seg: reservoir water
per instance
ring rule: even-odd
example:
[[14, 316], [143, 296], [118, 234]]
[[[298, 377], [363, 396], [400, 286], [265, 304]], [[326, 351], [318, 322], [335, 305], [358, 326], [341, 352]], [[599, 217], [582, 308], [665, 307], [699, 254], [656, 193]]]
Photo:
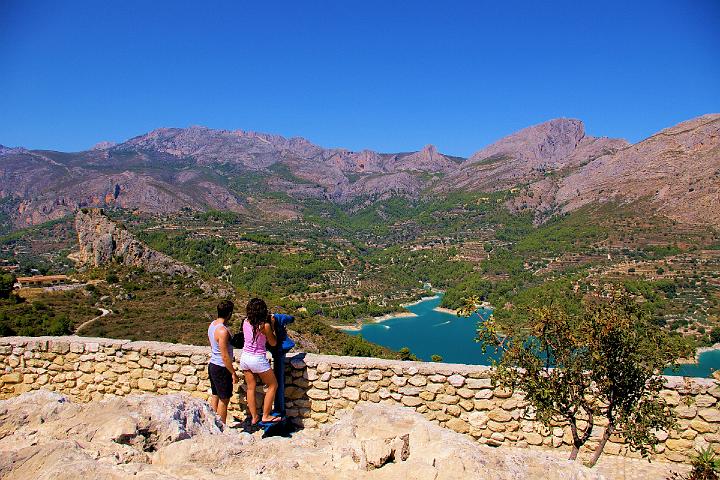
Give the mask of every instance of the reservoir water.
[[490, 354], [483, 355], [480, 345], [474, 341], [478, 317], [464, 318], [448, 313], [433, 310], [441, 303], [441, 297], [438, 296], [409, 306], [405, 308], [418, 316], [393, 318], [379, 323], [365, 324], [360, 331], [347, 331], [351, 334], [360, 334], [368, 340], [396, 350], [406, 346], [421, 360], [430, 361], [433, 354], [441, 355], [445, 363], [483, 364], [489, 365], [492, 358]]
[[[365, 324], [360, 331], [347, 331], [351, 334], [360, 334], [369, 341], [397, 350], [405, 346], [420, 359], [429, 362], [433, 353], [442, 356], [444, 362], [455, 363], [489, 365], [493, 358], [492, 352], [483, 355], [480, 345], [474, 341], [478, 317], [464, 318], [448, 313], [434, 310], [442, 301], [441, 295], [406, 307], [409, 311], [417, 315], [413, 317], [402, 317], [390, 319], [379, 323]], [[709, 377], [714, 370], [720, 369], [720, 350], [713, 350], [699, 354], [699, 363], [682, 365], [679, 370], [675, 372], [668, 370], [665, 374], [700, 377]], [[485, 310], [482, 314], [486, 317], [490, 312]]]

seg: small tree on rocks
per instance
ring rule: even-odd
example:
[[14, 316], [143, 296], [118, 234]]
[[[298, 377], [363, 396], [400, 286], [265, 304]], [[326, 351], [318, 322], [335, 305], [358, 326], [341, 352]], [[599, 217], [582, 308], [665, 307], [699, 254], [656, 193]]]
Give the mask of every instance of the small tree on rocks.
[[[575, 460], [580, 449], [591, 437], [600, 417], [604, 419], [598, 443], [587, 465], [594, 466], [613, 433], [622, 436], [629, 447], [646, 457], [659, 441], [655, 432], [674, 428], [676, 421], [673, 411], [659, 394], [664, 384], [661, 372], [688, 352], [683, 344], [652, 323], [649, 314], [632, 298], [623, 291], [616, 291], [611, 298], [585, 302], [580, 314], [572, 314], [562, 305], [536, 305], [528, 308], [529, 328], [510, 336], [501, 335], [493, 318], [478, 324], [478, 340], [485, 348], [492, 347], [501, 355], [493, 374], [493, 382], [501, 387], [523, 391], [537, 421], [548, 427], [560, 424], [569, 426], [573, 443], [570, 459]], [[467, 315], [474, 311], [472, 297], [461, 313]]]

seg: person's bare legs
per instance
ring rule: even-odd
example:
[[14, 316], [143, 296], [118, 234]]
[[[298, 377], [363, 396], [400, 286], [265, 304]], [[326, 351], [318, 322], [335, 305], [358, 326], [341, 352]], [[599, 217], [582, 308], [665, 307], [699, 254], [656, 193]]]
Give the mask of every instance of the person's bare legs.
[[247, 401], [248, 409], [251, 416], [251, 423], [254, 424], [258, 422], [259, 418], [257, 411], [257, 406], [255, 393], [256, 391], [256, 380], [254, 374], [249, 370], [243, 370], [246, 385]]
[[219, 397], [216, 395], [211, 395], [210, 401], [210, 405], [213, 410], [213, 411], [217, 413]]
[[217, 413], [220, 417], [224, 425], [226, 423], [228, 407], [230, 400], [230, 398], [219, 398], [218, 404], [218, 408]]
[[265, 396], [263, 404], [263, 411], [262, 420], [265, 422], [273, 420], [274, 417], [271, 415], [273, 403], [278, 386], [278, 384], [272, 369], [265, 372], [258, 374], [263, 383], [267, 386], [267, 390]]

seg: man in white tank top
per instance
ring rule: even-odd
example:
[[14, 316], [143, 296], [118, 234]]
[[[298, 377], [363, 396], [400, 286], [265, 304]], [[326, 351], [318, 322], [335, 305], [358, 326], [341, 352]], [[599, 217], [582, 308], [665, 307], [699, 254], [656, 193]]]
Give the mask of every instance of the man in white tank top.
[[233, 302], [224, 299], [217, 306], [218, 318], [208, 326], [208, 336], [211, 348], [211, 354], [208, 369], [212, 395], [209, 403], [213, 409], [220, 417], [223, 423], [226, 423], [228, 405], [232, 396], [234, 384], [238, 383], [238, 378], [233, 363], [233, 348], [230, 342], [231, 335], [227, 327], [230, 322], [234, 308]]

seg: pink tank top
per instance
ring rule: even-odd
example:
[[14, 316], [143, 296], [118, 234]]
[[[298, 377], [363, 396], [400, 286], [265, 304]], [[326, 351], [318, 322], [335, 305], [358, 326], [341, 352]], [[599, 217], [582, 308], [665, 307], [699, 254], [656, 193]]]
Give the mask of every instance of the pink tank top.
[[255, 338], [253, 340], [253, 328], [248, 321], [244, 320], [243, 323], [243, 328], [244, 340], [243, 351], [253, 355], [265, 355], [266, 351], [266, 338], [265, 334], [258, 330], [255, 334]]

